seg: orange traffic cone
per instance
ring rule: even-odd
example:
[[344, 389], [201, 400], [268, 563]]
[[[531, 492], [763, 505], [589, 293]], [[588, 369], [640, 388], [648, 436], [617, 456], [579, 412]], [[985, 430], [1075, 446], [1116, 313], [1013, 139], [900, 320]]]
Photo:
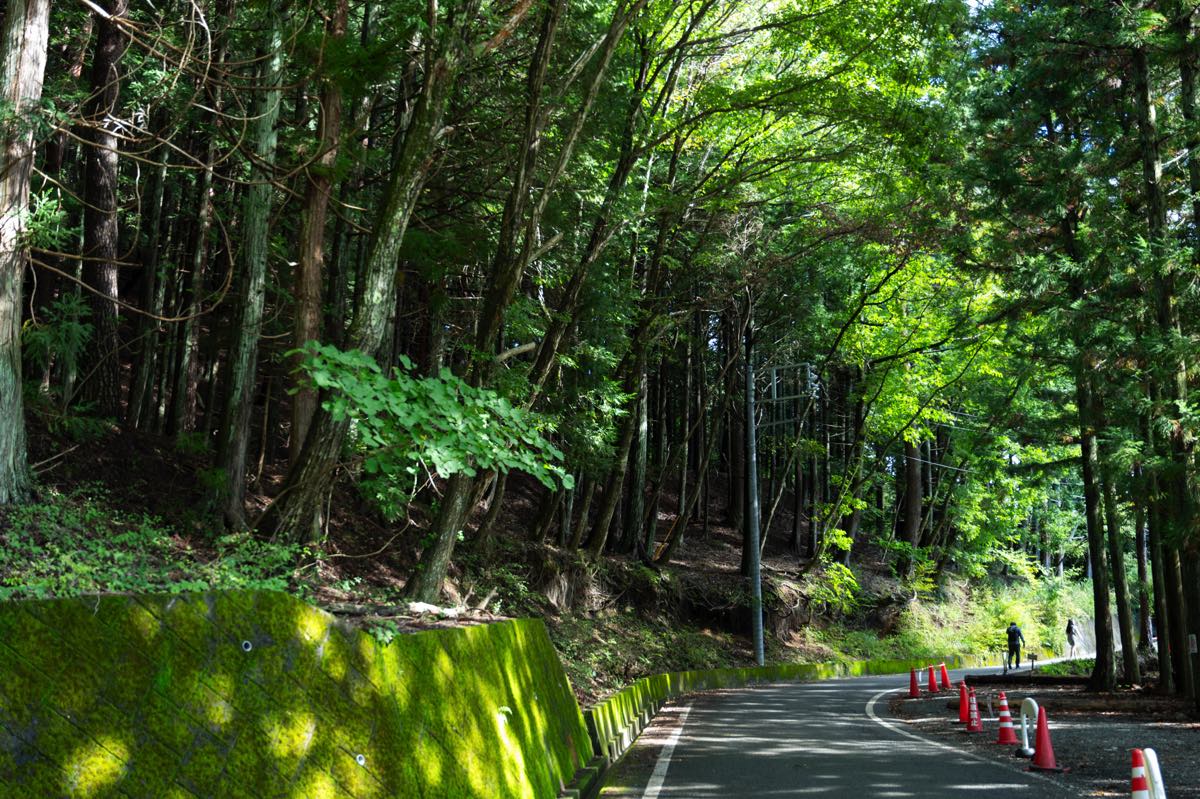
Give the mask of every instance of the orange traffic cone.
[[1036, 733], [1035, 748], [1032, 763], [1028, 770], [1053, 771], [1062, 771], [1066, 770], [1057, 765], [1050, 738], [1047, 715], [1045, 707], [1039, 707], [1038, 721]]
[[940, 664], [940, 686], [942, 690], [950, 690], [952, 686], [945, 663], [944, 662]]
[[917, 676], [917, 671], [914, 667], [910, 672], [910, 684], [908, 698], [919, 698], [920, 694], [918, 677]]
[[976, 696], [974, 689], [970, 689], [968, 694], [969, 698], [969, 719], [966, 732], [971, 733], [979, 733], [983, 731], [982, 722]]
[[967, 724], [970, 722], [968, 691], [965, 681], [960, 681], [959, 688], [959, 714], [958, 723]]
[[1007, 745], [1014, 745], [1019, 744], [1015, 731], [1005, 693], [1000, 691], [999, 698], [999, 733], [996, 744]]
[[934, 666], [930, 665], [928, 669], [928, 691], [931, 693], [937, 693], [939, 690]]
[[1141, 749], [1132, 749], [1132, 762], [1131, 799], [1150, 799], [1150, 793], [1143, 753]]

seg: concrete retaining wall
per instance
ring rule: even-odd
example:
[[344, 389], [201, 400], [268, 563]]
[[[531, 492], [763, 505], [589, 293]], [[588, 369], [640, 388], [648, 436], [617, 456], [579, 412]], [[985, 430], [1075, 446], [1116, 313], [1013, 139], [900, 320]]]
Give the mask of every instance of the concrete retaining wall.
[[365, 799], [407, 797], [553, 797], [592, 761], [592, 747], [582, 716], [540, 619], [398, 636], [385, 647], [361, 631], [341, 628], [333, 617], [283, 593], [233, 592], [207, 595], [104, 597], [0, 604], [0, 798], [47, 799], [51, 797]]

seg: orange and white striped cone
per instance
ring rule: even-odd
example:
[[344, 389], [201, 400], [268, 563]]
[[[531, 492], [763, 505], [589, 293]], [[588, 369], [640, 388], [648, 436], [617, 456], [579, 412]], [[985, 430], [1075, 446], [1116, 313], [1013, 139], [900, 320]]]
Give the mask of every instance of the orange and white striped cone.
[[981, 717], [974, 689], [970, 689], [968, 694], [969, 698], [969, 721], [965, 731], [968, 733], [982, 733], [983, 727]]
[[920, 694], [918, 677], [917, 675], [917, 671], [914, 667], [910, 672], [910, 682], [908, 698], [919, 698]]
[[942, 690], [951, 690], [952, 684], [949, 677], [947, 668], [944, 662], [940, 664], [940, 686]]
[[965, 681], [960, 681], [959, 688], [959, 714], [958, 723], [964, 724], [968, 724], [970, 720], [968, 690]]
[[999, 692], [999, 732], [996, 744], [1005, 745], [1015, 745], [1019, 744], [1015, 731], [1005, 692]]
[[1152, 799], [1146, 774], [1146, 768], [1142, 750], [1134, 748], [1132, 752], [1131, 787], [1131, 799]]
[[928, 691], [931, 693], [937, 693], [939, 690], [934, 666], [930, 665], [928, 668]]

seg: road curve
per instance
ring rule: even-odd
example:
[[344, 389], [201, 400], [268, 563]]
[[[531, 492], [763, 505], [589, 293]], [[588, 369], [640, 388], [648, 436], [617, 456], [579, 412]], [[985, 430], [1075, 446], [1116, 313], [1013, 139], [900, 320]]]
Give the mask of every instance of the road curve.
[[[826, 796], [849, 797], [898, 797], [999, 796], [1035, 799], [1081, 795], [1060, 781], [1023, 771], [1027, 761], [986, 759], [910, 732], [887, 712], [889, 700], [908, 687], [908, 675], [843, 679], [809, 683], [788, 683], [688, 697], [667, 708], [614, 769], [601, 796], [607, 799], [719, 799]], [[994, 723], [986, 734], [994, 734]]]

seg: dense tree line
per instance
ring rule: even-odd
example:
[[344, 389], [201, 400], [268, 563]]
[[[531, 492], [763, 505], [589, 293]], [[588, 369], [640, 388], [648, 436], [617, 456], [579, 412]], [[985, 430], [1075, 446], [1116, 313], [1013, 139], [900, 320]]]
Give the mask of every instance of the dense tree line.
[[[531, 473], [542, 486], [529, 538], [594, 558], [620, 552], [660, 568], [719, 521], [742, 531], [749, 556], [751, 507], [760, 507], [763, 546], [786, 548], [830, 581], [880, 546], [902, 580], [935, 587], [950, 575], [1088, 573], [1096, 595], [1098, 687], [1114, 683], [1110, 581], [1129, 682], [1155, 619], [1164, 685], [1196, 695], [1188, 639], [1200, 625], [1193, 417], [1186, 397], [1194, 375], [1192, 272], [1200, 261], [1194, 11], [1188, 4], [1137, 10], [1098, 4], [993, 5], [973, 14], [960, 2], [781, 2], [766, 10], [730, 0], [453, 1], [442, 5], [373, 0], [146, 3], [22, 1], [5, 7], [3, 172], [0, 189], [0, 504], [29, 495], [23, 420], [95, 418], [204, 451], [211, 522], [296, 542], [320, 539], [334, 484], [352, 484], [383, 522], [405, 518], [415, 497], [432, 508], [408, 594], [436, 601], [459, 538], [487, 546], [513, 472]], [[270, 501], [250, 514], [250, 486]], [[750, 456], [761, 494], [749, 497]]]

